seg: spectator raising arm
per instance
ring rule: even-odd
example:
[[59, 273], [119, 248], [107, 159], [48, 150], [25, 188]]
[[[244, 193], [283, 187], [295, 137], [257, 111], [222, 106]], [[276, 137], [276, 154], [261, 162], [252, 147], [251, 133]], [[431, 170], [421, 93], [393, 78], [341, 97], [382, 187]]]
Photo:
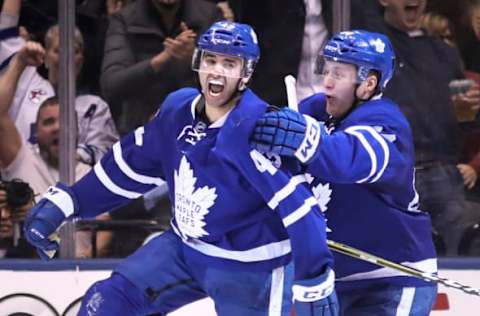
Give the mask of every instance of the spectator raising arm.
[[8, 113], [11, 104], [17, 87], [18, 81], [24, 69], [28, 66], [38, 66], [43, 63], [44, 53], [44, 49], [40, 44], [33, 42], [27, 42], [25, 46], [15, 55], [4, 73], [0, 77], [0, 167], [7, 167], [14, 159], [20, 149], [22, 140], [19, 133], [13, 121], [10, 117]]

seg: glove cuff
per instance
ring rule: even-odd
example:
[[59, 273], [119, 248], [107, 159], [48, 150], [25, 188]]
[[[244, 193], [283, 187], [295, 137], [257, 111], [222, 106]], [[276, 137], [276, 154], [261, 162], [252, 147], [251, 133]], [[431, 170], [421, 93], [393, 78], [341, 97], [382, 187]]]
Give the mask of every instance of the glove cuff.
[[295, 152], [294, 155], [300, 162], [305, 163], [311, 159], [316, 153], [319, 144], [321, 139], [321, 125], [313, 118], [307, 115], [302, 115], [305, 119], [306, 123], [305, 136], [301, 144]]
[[78, 209], [78, 204], [73, 193], [70, 188], [65, 185], [61, 183], [57, 183], [56, 186], [51, 186], [47, 191], [43, 197], [51, 202], [59, 208], [62, 212], [66, 218], [74, 214]]
[[295, 281], [292, 287], [294, 301], [307, 302], [314, 302], [322, 299], [331, 295], [334, 289], [335, 275], [334, 271], [327, 267], [327, 271], [323, 273], [319, 276], [315, 278], [311, 279]]

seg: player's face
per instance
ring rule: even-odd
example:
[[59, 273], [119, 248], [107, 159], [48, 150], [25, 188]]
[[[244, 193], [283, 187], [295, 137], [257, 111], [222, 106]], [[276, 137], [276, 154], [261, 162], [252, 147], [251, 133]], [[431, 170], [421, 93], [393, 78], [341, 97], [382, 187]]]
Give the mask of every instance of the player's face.
[[[45, 64], [48, 69], [48, 76], [52, 84], [56, 85], [58, 81], [59, 72], [60, 54], [60, 45], [58, 36], [53, 36], [51, 45], [46, 51], [45, 60]], [[74, 47], [75, 54], [74, 59], [75, 74], [77, 78], [80, 73], [81, 69], [83, 65], [84, 59], [83, 50], [80, 44], [76, 43], [75, 42]]]
[[49, 105], [41, 108], [38, 114], [37, 127], [37, 139], [42, 156], [46, 159], [48, 164], [52, 166], [58, 166], [59, 149], [60, 113], [60, 109], [58, 105]]
[[217, 107], [226, 106], [237, 91], [241, 75], [241, 71], [243, 66], [243, 62], [242, 58], [225, 55], [215, 54], [208, 52], [204, 52], [198, 69], [201, 88], [208, 106]]
[[322, 73], [324, 87], [327, 100], [326, 112], [334, 117], [342, 117], [352, 106], [355, 99], [354, 96], [357, 85], [357, 71], [354, 65], [330, 61], [326, 61]]
[[426, 6], [426, 0], [380, 0], [380, 2], [384, 7], [385, 10], [384, 15], [385, 20], [391, 25], [400, 30], [408, 32], [409, 31], [417, 30], [420, 25], [420, 21]]

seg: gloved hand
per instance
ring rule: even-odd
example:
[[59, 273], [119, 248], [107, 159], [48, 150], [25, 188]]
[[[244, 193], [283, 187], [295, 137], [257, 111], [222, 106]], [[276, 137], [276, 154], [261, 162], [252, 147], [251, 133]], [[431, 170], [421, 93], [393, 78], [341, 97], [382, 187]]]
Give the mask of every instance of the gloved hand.
[[288, 108], [284, 108], [279, 111], [265, 113], [257, 122], [250, 140], [251, 147], [261, 152], [274, 153], [285, 156], [296, 156], [302, 163], [306, 163], [315, 155], [321, 136], [321, 131], [320, 124], [314, 119], [306, 115], [301, 114]]
[[68, 187], [60, 183], [55, 186], [50, 187], [42, 199], [33, 207], [25, 220], [23, 228], [25, 237], [28, 242], [37, 248], [37, 252], [43, 260], [48, 260], [52, 258], [59, 247], [59, 240], [56, 232], [59, 227], [67, 217], [73, 214], [76, 208], [76, 204], [71, 191]]
[[319, 276], [313, 279], [299, 281], [295, 281], [292, 288], [294, 301], [295, 315], [298, 316], [337, 316], [339, 313], [339, 306], [338, 301], [334, 287], [334, 282], [335, 276], [333, 270], [327, 267], [326, 271]]

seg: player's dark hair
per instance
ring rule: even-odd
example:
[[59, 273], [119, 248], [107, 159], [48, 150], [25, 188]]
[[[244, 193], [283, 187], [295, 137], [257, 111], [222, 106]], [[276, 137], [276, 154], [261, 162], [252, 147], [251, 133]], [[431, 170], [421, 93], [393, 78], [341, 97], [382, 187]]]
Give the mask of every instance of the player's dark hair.
[[51, 97], [46, 99], [45, 99], [39, 107], [37, 114], [36, 121], [38, 124], [39, 115], [42, 109], [48, 106], [59, 106], [59, 102], [58, 97], [54, 96]]

